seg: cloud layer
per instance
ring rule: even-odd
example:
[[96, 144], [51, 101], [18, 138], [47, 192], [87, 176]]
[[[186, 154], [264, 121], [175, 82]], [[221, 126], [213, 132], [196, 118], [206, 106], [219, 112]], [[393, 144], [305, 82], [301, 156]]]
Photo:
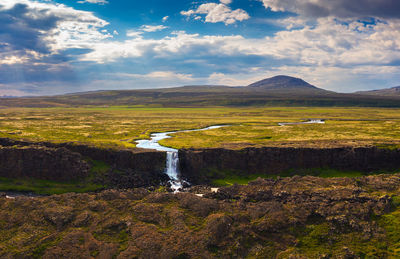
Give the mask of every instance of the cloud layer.
[[[52, 1], [40, 2], [32, 0], [1, 0], [0, 8], [0, 94], [43, 94], [112, 88], [156, 87], [175, 86], [186, 84], [219, 84], [240, 85], [278, 74], [288, 74], [302, 77], [314, 84], [333, 90], [348, 91], [372, 88], [382, 82], [400, 82], [400, 11], [399, 2], [386, 0], [379, 1], [365, 0], [346, 1], [310, 0], [262, 0], [264, 7], [259, 3], [261, 9], [267, 14], [265, 7], [275, 11], [287, 11], [292, 12], [267, 21], [263, 26], [275, 26], [278, 31], [270, 34], [250, 37], [237, 33], [215, 33], [174, 30], [173, 18], [179, 17], [181, 23], [211, 26], [215, 23], [229, 25], [248, 22], [249, 29], [257, 22], [243, 9], [231, 9], [232, 0], [221, 0], [217, 3], [204, 3], [186, 11], [177, 10], [175, 15], [164, 13], [151, 23], [132, 26], [137, 29], [109, 29], [110, 24], [92, 12], [78, 10]], [[86, 2], [102, 4], [107, 1], [89, 0]], [[198, 19], [210, 24], [197, 23], [192, 20]], [[221, 26], [227, 29], [236, 26]]]
[[396, 0], [261, 0], [266, 8], [271, 8], [272, 11], [287, 11], [305, 16], [320, 17], [332, 16], [336, 17], [345, 18], [375, 17], [386, 18], [400, 18], [400, 1]]

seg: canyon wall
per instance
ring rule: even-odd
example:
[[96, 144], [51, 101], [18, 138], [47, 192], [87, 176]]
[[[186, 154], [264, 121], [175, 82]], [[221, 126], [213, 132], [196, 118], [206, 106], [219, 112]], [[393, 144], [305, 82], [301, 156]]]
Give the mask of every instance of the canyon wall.
[[354, 148], [350, 147], [334, 148], [284, 148], [266, 147], [264, 148], [246, 148], [241, 150], [215, 149], [183, 149], [179, 151], [181, 172], [183, 178], [194, 184], [200, 184], [205, 183], [212, 178], [212, 171], [230, 171], [241, 175], [254, 174], [278, 174], [291, 169], [328, 168], [343, 170], [355, 170], [365, 172], [380, 170], [392, 170], [400, 168], [400, 150], [381, 149], [374, 147], [362, 147]]
[[51, 148], [65, 148], [73, 152], [79, 153], [84, 157], [90, 158], [90, 159], [102, 161], [110, 165], [119, 169], [129, 169], [137, 171], [157, 171], [164, 170], [166, 161], [166, 153], [152, 150], [140, 149], [103, 148], [76, 143], [61, 143], [39, 142], [18, 141], [6, 138], [0, 138], [0, 146], [6, 147], [9, 146], [29, 146], [33, 145]]
[[82, 155], [70, 151], [64, 148], [50, 148], [39, 146], [14, 146], [10, 147], [0, 147], [0, 177], [17, 178], [24, 178], [29, 177], [46, 180], [70, 181], [88, 177], [90, 167], [88, 163], [82, 159]]
[[102, 148], [73, 143], [63, 143], [59, 144], [44, 142], [37, 143], [0, 138], [0, 177], [16, 178], [29, 177], [40, 179], [60, 181], [70, 181], [84, 178], [89, 176], [91, 165], [90, 160], [102, 161], [110, 166], [110, 170], [103, 175], [97, 180], [110, 187], [125, 188], [155, 185], [166, 181], [164, 172], [166, 161], [166, 154], [163, 152], [159, 152], [151, 150]]

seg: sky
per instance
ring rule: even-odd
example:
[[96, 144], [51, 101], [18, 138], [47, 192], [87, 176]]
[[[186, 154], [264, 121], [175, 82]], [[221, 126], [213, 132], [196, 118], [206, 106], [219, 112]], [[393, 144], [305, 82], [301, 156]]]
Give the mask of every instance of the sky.
[[400, 86], [400, 0], [188, 0], [140, 0], [0, 0], [0, 95], [19, 96], [49, 95], [97, 90], [142, 89], [211, 84], [216, 85], [243, 86], [265, 78], [277, 75], [287, 75], [301, 78], [318, 87], [339, 92], [350, 92]]

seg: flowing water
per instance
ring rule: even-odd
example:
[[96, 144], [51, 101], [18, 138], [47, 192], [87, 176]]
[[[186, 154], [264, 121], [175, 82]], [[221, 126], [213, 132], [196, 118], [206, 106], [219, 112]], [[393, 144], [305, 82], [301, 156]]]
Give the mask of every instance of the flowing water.
[[283, 123], [278, 123], [279, 126], [293, 125], [308, 124], [325, 124], [325, 120], [321, 119], [310, 119], [304, 122], [299, 122]]
[[179, 159], [178, 150], [160, 145], [159, 141], [164, 139], [171, 138], [170, 134], [185, 132], [202, 131], [206, 130], [217, 129], [227, 125], [220, 125], [216, 126], [211, 126], [206, 128], [190, 130], [175, 131], [160, 133], [155, 133], [151, 134], [151, 140], [138, 140], [136, 146], [137, 148], [150, 149], [167, 152], [167, 156], [166, 167], [165, 172], [170, 178], [171, 187], [175, 192], [182, 188], [184, 181], [180, 179], [179, 174]]

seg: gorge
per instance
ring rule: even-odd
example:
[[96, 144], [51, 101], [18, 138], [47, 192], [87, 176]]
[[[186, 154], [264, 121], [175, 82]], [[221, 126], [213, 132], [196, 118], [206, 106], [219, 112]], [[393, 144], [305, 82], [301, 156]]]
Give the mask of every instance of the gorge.
[[171, 189], [175, 192], [182, 188], [184, 181], [180, 178], [179, 165], [179, 151], [180, 150], [160, 145], [158, 141], [165, 139], [170, 138], [172, 134], [183, 132], [200, 131], [216, 129], [226, 126], [224, 125], [216, 125], [200, 129], [187, 130], [175, 131], [160, 133], [155, 133], [151, 134], [151, 139], [149, 140], [143, 139], [145, 140], [137, 140], [136, 148], [148, 149], [152, 149], [158, 151], [163, 151], [167, 153], [167, 156], [165, 172], [170, 178]]

